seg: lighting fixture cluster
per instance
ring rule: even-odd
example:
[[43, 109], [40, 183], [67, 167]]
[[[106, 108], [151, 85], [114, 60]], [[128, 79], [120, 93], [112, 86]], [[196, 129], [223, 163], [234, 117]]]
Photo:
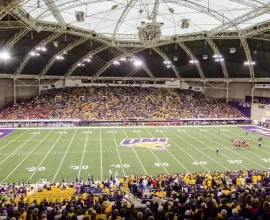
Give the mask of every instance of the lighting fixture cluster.
[[170, 68], [174, 67], [174, 66], [171, 61], [167, 60], [164, 60], [163, 62], [164, 66], [165, 64], [167, 68]]
[[220, 54], [215, 54], [214, 56], [213, 54], [213, 58], [215, 58], [215, 62], [223, 62], [224, 60], [223, 56]]
[[190, 60], [189, 63], [194, 64], [199, 63], [199, 61], [197, 60]]
[[116, 60], [112, 63], [115, 65], [120, 65], [122, 61], [123, 62], [132, 62], [134, 66], [138, 67], [142, 65], [143, 64], [141, 60], [136, 57], [132, 57], [128, 56], [129, 57], [122, 57], [118, 60]]
[[77, 66], [82, 67], [84, 67], [86, 64], [91, 62], [93, 57], [91, 55], [88, 57], [83, 59], [83, 61], [77, 64]]
[[40, 56], [42, 52], [46, 52], [47, 50], [48, 49], [43, 46], [39, 46], [34, 49], [36, 50], [31, 51], [30, 54], [32, 57], [36, 57]]
[[248, 66], [252, 66], [256, 64], [256, 62], [252, 61], [248, 62], [250, 61], [246, 61], [245, 60], [244, 65]]
[[61, 55], [56, 55], [55, 59], [56, 57], [56, 60], [64, 60], [64, 57]]
[[10, 58], [10, 54], [8, 52], [4, 51], [0, 53], [0, 59], [6, 60]]

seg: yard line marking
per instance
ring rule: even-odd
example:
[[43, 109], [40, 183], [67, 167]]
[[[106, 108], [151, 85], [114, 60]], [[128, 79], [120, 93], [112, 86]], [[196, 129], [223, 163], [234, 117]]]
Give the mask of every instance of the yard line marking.
[[[146, 175], [148, 175], [147, 172], [140, 159], [138, 156], [138, 155], [133, 146], [132, 147], [133, 151], [135, 154], [143, 169]], [[128, 136], [125, 130], [124, 129], [123, 127], [122, 129], [124, 132], [127, 138], [128, 138]]]
[[210, 157], [202, 151], [194, 146], [194, 145], [183, 139], [176, 133], [170, 130], [172, 133], [179, 137], [186, 142], [192, 146], [192, 147], [198, 151], [199, 151], [206, 156], [216, 163], [223, 167], [225, 170], [230, 171], [228, 168], [221, 164], [217, 161], [211, 157]]
[[[228, 148], [230, 150], [244, 158], [254, 163], [255, 163], [260, 166], [266, 169], [268, 169], [268, 168], [254, 161], [249, 159], [249, 158], [242, 155]], [[223, 141], [227, 141], [227, 140], [216, 135], [214, 135], [210, 133], [210, 135], [211, 135], [223, 140]], [[251, 151], [247, 151], [244, 147], [244, 151], [245, 150], [248, 152], [253, 153]], [[263, 158], [263, 157], [256, 154], [254, 155], [256, 155], [262, 158]], [[227, 135], [226, 135], [226, 136], [230, 137]], [[228, 142], [232, 143], [229, 141], [228, 141]]]
[[[151, 148], [147, 148], [153, 155], [162, 167], [168, 174], [169, 172], [168, 171], [163, 164], [162, 162], [161, 164], [161, 162], [152, 150]], [[135, 133], [141, 138], [142, 138], [140, 134], [141, 133]]]
[[64, 155], [58, 168], [52, 181], [53, 183], [55, 180], [55, 179], [57, 176], [60, 169], [67, 154], [67, 152], [68, 152], [71, 145], [72, 144], [76, 134], [78, 130], [77, 128], [76, 131], [75, 131], [73, 136], [67, 149], [66, 150]]
[[[191, 172], [176, 158], [170, 151], [167, 150], [169, 149], [165, 149], [180, 165], [189, 173]], [[150, 132], [145, 128], [146, 131], [154, 138], [153, 134]]]
[[[197, 129], [193, 129], [192, 131], [200, 135], [201, 136], [202, 136], [211, 141], [226, 149], [228, 149], [228, 148], [211, 139], [206, 137], [206, 136], [203, 135], [198, 132], [194, 131]], [[223, 155], [225, 157], [230, 160], [232, 158], [230, 158], [226, 155], [222, 154], [224, 153], [219, 152], [219, 154]], [[236, 164], [238, 165], [244, 168], [244, 169], [248, 170], [248, 168], [239, 163], [240, 164]], [[209, 146], [202, 142], [203, 145], [208, 146], [208, 148], [214, 149], [213, 148]], [[192, 136], [192, 138], [198, 141], [199, 141], [197, 138]]]
[[84, 147], [82, 156], [80, 165], [78, 175], [79, 178], [80, 176], [81, 170], [84, 157], [86, 147], [89, 133], [89, 128], [88, 128], [86, 137]]
[[[170, 139], [171, 142], [175, 144], [173, 145], [175, 145], [186, 154], [196, 162], [198, 162], [198, 160], [196, 159], [185, 150], [193, 150], [191, 149], [184, 149], [182, 148], [176, 143], [172, 140]], [[210, 172], [209, 168], [208, 170], [204, 165], [201, 165], [206, 171]], [[190, 143], [184, 140], [184, 141], [190, 145], [192, 145]], [[165, 129], [170, 130], [168, 128]], [[177, 150], [176, 148], [175, 150]]]
[[123, 166], [121, 157], [119, 152], [118, 145], [116, 141], [114, 133], [111, 127], [111, 131], [113, 132], [111, 132], [113, 136], [115, 144], [119, 158], [122, 169], [122, 171], [125, 177], [125, 175], [124, 167]]
[[101, 166], [100, 167], [101, 171], [100, 169], [101, 173], [101, 180], [103, 180], [103, 165], [102, 150], [102, 137], [101, 139], [102, 135], [101, 128], [100, 129], [100, 140], [99, 138], [100, 142], [100, 162]]
[[[21, 134], [14, 139], [9, 142], [0, 148], [0, 151], [8, 145], [13, 142], [27, 132], [29, 131], [27, 130]], [[24, 142], [25, 142], [25, 141], [24, 140]]]
[[0, 162], [1, 165], [5, 160], [6, 160], [12, 155], [14, 154], [23, 146], [36, 135], [38, 134], [35, 134], [31, 137], [25, 142], [21, 145], [19, 145], [21, 146], [17, 148], [11, 153], [10, 154], [10, 155]]
[[43, 143], [44, 140], [51, 134], [53, 130], [51, 130], [43, 139], [41, 142], [39, 142], [37, 146], [33, 148], [31, 152], [29, 152], [25, 158], [10, 172], [8, 176], [6, 176], [6, 177], [1, 183], [2, 185], [4, 181], [5, 183], [5, 179], [6, 181], [10, 175], [15, 172], [20, 165], [32, 154], [33, 151], [34, 153], [34, 149], [35, 151], [37, 147], [42, 143]]
[[[58, 138], [54, 143], [50, 149], [46, 154], [45, 156], [39, 164], [38, 166], [32, 174], [29, 179], [30, 181], [40, 167], [45, 160], [48, 156], [49, 155], [56, 144], [59, 140], [63, 134], [64, 133], [60, 134]], [[52, 152], [53, 153], [58, 153], [56, 152]]]

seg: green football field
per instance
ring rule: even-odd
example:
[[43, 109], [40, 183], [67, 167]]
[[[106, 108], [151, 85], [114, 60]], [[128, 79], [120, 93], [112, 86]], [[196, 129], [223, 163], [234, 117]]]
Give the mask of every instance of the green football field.
[[[155, 175], [160, 173], [199, 172], [219, 171], [253, 169], [268, 169], [270, 165], [270, 139], [263, 136], [262, 148], [258, 148], [258, 134], [250, 133], [247, 136], [246, 131], [236, 126], [207, 126], [201, 127], [183, 126], [181, 127], [109, 127], [53, 128], [17, 129], [0, 140], [0, 181], [10, 182], [29, 181], [34, 182], [39, 181], [44, 177], [50, 181], [61, 181], [62, 177], [66, 179], [69, 175], [70, 181], [74, 181], [76, 175], [86, 180], [88, 175], [93, 175], [95, 180], [108, 179], [110, 168], [114, 175], [116, 171], [120, 175], [144, 174]], [[256, 141], [250, 149], [233, 149], [231, 138], [246, 140], [248, 143], [253, 137]], [[124, 140], [131, 143], [127, 146], [123, 146]], [[218, 147], [219, 153], [215, 153]]]

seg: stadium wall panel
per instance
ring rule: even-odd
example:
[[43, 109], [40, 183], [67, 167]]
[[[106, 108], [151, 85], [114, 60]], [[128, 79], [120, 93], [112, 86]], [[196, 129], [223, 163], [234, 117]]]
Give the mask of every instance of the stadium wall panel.
[[261, 122], [268, 118], [270, 118], [270, 106], [268, 105], [260, 104], [256, 103], [252, 103], [251, 110], [251, 119], [255, 121], [257, 123], [258, 121], [262, 121]]
[[13, 100], [13, 81], [9, 79], [1, 79], [0, 82], [0, 106], [2, 106]]

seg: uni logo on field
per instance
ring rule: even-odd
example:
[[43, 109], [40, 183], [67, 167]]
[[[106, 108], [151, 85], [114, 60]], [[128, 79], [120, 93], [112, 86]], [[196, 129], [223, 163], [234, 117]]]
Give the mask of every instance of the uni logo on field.
[[121, 146], [130, 147], [137, 147], [148, 148], [158, 150], [163, 150], [169, 147], [170, 145], [167, 143], [168, 139], [166, 138], [136, 138], [132, 139], [125, 139], [121, 142]]

